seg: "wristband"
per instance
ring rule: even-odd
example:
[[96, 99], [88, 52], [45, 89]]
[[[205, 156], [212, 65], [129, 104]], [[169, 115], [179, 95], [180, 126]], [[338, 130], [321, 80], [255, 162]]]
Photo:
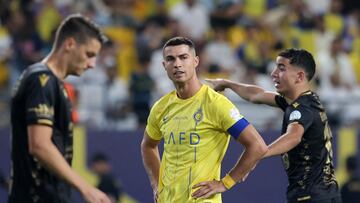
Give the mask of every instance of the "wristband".
[[221, 179], [221, 181], [228, 190], [236, 184], [236, 183], [232, 177], [228, 174], [227, 173], [225, 177]]

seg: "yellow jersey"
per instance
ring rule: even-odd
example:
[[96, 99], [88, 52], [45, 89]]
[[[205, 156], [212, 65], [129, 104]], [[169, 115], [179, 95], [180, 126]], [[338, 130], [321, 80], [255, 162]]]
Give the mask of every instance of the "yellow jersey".
[[[196, 190], [192, 189], [193, 185], [203, 181], [220, 180], [221, 163], [227, 149], [230, 137], [228, 132], [237, 137], [248, 124], [236, 107], [224, 96], [216, 92], [207, 85], [202, 85], [201, 89], [193, 96], [187, 99], [179, 99], [175, 90], [163, 97], [155, 103], [151, 110], [146, 128], [147, 134], [154, 140], [164, 140], [164, 150], [161, 162], [159, 176], [158, 191], [159, 195], [158, 200], [159, 203], [179, 203], [192, 202], [221, 203], [221, 194], [217, 194], [207, 199], [195, 199], [190, 196]], [[239, 122], [244, 119], [246, 122]]]

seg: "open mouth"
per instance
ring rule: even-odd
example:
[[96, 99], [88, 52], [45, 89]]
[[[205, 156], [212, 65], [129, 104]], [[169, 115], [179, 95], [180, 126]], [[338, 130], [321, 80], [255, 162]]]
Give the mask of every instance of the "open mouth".
[[185, 72], [181, 71], [176, 71], [174, 74], [174, 76], [178, 77], [183, 75]]
[[280, 84], [278, 81], [274, 80], [273, 80], [275, 88], [278, 88]]

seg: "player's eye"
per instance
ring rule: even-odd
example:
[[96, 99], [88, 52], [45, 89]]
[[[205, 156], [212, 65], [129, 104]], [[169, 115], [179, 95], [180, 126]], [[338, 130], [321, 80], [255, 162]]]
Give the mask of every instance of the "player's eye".
[[183, 55], [179, 57], [181, 58], [179, 59], [184, 60], [188, 58], [188, 55]]
[[166, 57], [166, 61], [169, 62], [171, 62], [175, 60], [175, 58], [173, 57]]
[[90, 58], [94, 57], [97, 55], [95, 53], [91, 52], [86, 52], [87, 57]]

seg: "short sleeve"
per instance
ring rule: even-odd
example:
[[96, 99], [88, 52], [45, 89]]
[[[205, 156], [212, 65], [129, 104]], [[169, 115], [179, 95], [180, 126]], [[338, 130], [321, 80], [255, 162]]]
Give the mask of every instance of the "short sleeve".
[[28, 77], [26, 81], [25, 102], [26, 114], [26, 118], [27, 124], [40, 124], [52, 126], [54, 121], [54, 115], [55, 97], [57, 90], [56, 82], [56, 78], [48, 73], [43, 72], [41, 73], [36, 73]]
[[217, 110], [213, 111], [215, 112], [214, 118], [216, 118], [220, 128], [226, 131], [236, 123], [243, 118], [243, 117], [237, 107], [225, 97], [221, 95], [213, 102], [216, 106], [213, 108]]
[[155, 140], [161, 140], [162, 138], [162, 134], [160, 130], [160, 124], [158, 111], [158, 107], [157, 103], [155, 103], [151, 110], [148, 118], [147, 123], [146, 129], [145, 129], [150, 138], [154, 139]]
[[293, 107], [291, 108], [289, 113], [288, 124], [295, 122], [297, 122], [303, 126], [305, 131], [310, 127], [313, 121], [312, 111], [310, 109], [303, 105], [300, 105], [295, 108]]
[[284, 111], [285, 111], [288, 105], [289, 105], [284, 97], [280, 96], [281, 95], [276, 95], [275, 97], [275, 101], [279, 108], [280, 108]]

